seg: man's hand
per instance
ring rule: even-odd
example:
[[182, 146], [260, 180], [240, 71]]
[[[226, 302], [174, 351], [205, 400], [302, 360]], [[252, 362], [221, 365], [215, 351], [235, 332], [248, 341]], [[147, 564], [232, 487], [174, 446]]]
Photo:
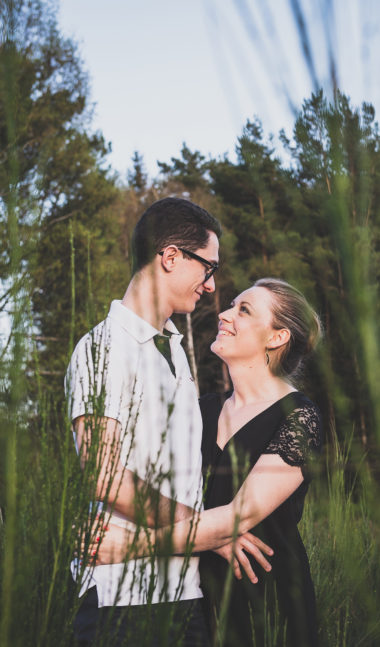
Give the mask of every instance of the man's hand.
[[88, 564], [99, 565], [122, 563], [126, 559], [133, 559], [149, 553], [148, 529], [141, 529], [137, 537], [136, 532], [130, 529], [111, 523], [107, 523], [107, 525], [99, 524], [98, 518], [92, 527], [90, 543], [87, 543], [83, 537], [81, 543], [81, 556]]
[[242, 579], [242, 575], [241, 568], [243, 568], [246, 574], [252, 583], [257, 583], [258, 579], [251, 565], [246, 553], [250, 554], [255, 558], [256, 562], [262, 566], [268, 573], [272, 567], [265, 557], [263, 553], [269, 556], [273, 555], [273, 550], [262, 541], [251, 533], [248, 532], [237, 537], [235, 541], [213, 550], [218, 554], [227, 560], [232, 565], [234, 573], [237, 579]]

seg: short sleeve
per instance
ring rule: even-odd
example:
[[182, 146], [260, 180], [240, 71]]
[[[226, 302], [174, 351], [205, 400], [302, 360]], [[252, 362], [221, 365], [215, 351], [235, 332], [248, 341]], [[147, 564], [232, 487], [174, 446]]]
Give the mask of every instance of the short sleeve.
[[278, 454], [289, 465], [302, 467], [305, 478], [310, 476], [308, 468], [311, 462], [315, 460], [320, 453], [322, 444], [321, 425], [321, 420], [319, 410], [312, 402], [307, 402], [296, 408], [288, 415], [263, 453], [268, 454]]
[[65, 377], [65, 387], [69, 410], [69, 415], [72, 420], [81, 415], [87, 415], [104, 416], [114, 418], [122, 422], [121, 412], [123, 403], [124, 373], [120, 358], [110, 341], [106, 326], [96, 329], [81, 339], [74, 351]]

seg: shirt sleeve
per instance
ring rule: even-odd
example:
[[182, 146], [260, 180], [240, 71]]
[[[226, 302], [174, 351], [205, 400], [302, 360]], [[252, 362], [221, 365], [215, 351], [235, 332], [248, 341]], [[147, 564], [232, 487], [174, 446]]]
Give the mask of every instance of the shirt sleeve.
[[266, 454], [278, 454], [289, 465], [301, 467], [305, 479], [310, 480], [310, 471], [311, 465], [316, 459], [320, 453], [322, 444], [321, 431], [321, 421], [319, 409], [311, 402], [298, 407], [288, 415], [263, 453]]
[[120, 357], [109, 341], [105, 326], [102, 330], [93, 331], [80, 340], [72, 356], [65, 378], [65, 389], [68, 401], [69, 415], [71, 420], [83, 415], [93, 415], [97, 417], [110, 417], [122, 422], [123, 395], [125, 398], [125, 377]]

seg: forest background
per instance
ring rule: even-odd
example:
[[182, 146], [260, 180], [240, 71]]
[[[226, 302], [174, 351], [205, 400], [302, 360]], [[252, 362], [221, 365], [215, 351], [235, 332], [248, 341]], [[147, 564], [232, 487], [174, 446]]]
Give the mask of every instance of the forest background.
[[208, 350], [217, 326], [217, 315], [235, 296], [261, 276], [280, 276], [299, 288], [321, 314], [325, 335], [319, 353], [310, 365], [303, 388], [320, 406], [325, 422], [326, 446], [324, 460], [306, 511], [303, 534], [311, 559], [321, 618], [321, 645], [376, 645], [379, 640], [379, 506], [380, 400], [378, 390], [380, 371], [378, 334], [380, 253], [380, 134], [372, 105], [354, 106], [337, 86], [330, 101], [318, 86], [298, 109], [291, 139], [279, 134], [286, 154], [280, 158], [258, 118], [251, 116], [237, 138], [236, 159], [210, 158], [184, 144], [177, 157], [159, 163], [159, 178], [149, 179], [140, 153], [136, 151], [125, 183], [107, 163], [108, 146], [100, 133], [91, 130], [88, 82], [75, 45], [59, 33], [53, 4], [40, 0], [1, 3], [0, 80], [0, 310], [9, 314], [10, 332], [1, 333], [0, 444], [1, 645], [70, 645], [70, 627], [62, 631], [62, 623], [75, 612], [73, 595], [58, 596], [56, 591], [70, 591], [68, 565], [74, 544], [69, 515], [73, 513], [75, 457], [63, 405], [63, 376], [75, 342], [107, 313], [111, 299], [122, 297], [130, 276], [130, 236], [136, 221], [151, 202], [166, 196], [184, 196], [206, 208], [222, 222], [221, 261], [215, 296], [205, 296], [190, 319], [175, 318], [189, 346], [194, 338], [195, 364], [201, 393], [229, 388], [227, 371]]

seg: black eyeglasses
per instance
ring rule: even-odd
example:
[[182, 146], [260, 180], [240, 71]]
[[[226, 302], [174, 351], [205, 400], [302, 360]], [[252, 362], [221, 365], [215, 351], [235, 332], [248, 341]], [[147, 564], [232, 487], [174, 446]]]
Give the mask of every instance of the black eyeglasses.
[[[205, 277], [203, 283], [207, 282], [219, 267], [219, 264], [216, 262], [209, 261], [196, 254], [193, 252], [183, 248], [178, 248], [180, 251], [201, 263], [206, 267]], [[162, 251], [157, 253], [162, 256], [164, 252]]]

